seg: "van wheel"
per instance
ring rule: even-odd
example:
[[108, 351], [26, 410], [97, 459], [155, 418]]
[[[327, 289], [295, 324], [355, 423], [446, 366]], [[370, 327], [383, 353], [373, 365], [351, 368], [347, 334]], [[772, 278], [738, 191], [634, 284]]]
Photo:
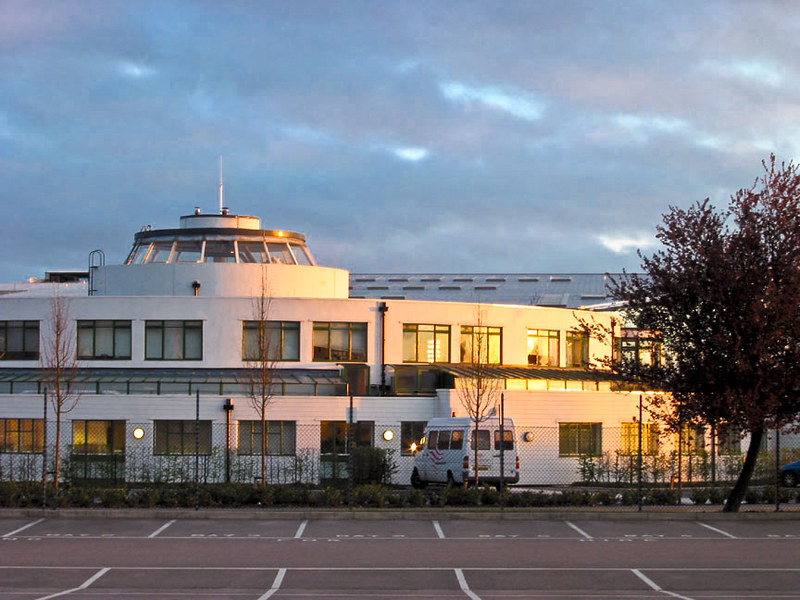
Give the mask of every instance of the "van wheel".
[[427, 482], [424, 482], [420, 479], [418, 470], [415, 468], [412, 473], [411, 478], [411, 484], [414, 489], [423, 489], [427, 486]]

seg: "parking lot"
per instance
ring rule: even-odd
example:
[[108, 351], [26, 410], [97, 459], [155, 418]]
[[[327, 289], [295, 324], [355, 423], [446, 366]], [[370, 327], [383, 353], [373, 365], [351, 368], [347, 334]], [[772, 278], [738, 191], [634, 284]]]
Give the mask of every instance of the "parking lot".
[[309, 517], [196, 519], [190, 518], [59, 518], [43, 513], [37, 517], [0, 517], [0, 600], [115, 598], [119, 600], [166, 598], [312, 599], [387, 598], [496, 600], [514, 598], [748, 598], [800, 598], [800, 518], [796, 516], [751, 515], [723, 519], [716, 515], [653, 518], [611, 514], [551, 515], [547, 518], [517, 514], [497, 519], [479, 515], [406, 518], [386, 514], [362, 518]]

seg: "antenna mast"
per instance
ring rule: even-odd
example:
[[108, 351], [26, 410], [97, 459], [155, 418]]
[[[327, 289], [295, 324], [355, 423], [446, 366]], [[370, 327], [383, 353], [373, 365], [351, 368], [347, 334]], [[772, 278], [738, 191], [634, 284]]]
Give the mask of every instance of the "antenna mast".
[[219, 172], [220, 176], [219, 185], [219, 214], [223, 214], [223, 166], [222, 155], [220, 155], [219, 160]]

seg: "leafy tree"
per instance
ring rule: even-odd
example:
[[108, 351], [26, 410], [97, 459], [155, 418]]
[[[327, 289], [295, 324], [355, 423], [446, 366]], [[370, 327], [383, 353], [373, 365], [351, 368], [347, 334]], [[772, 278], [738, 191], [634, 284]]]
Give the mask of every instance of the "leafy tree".
[[796, 164], [777, 164], [773, 155], [763, 163], [765, 172], [752, 186], [733, 194], [726, 209], [716, 209], [707, 199], [684, 210], [672, 206], [657, 229], [657, 237], [664, 247], [647, 258], [641, 254], [643, 275], [625, 275], [611, 285], [613, 296], [625, 304], [625, 316], [639, 330], [654, 332], [663, 343], [664, 359], [650, 366], [617, 357], [612, 367], [633, 381], [665, 393], [657, 396], [652, 410], [670, 412], [679, 423], [704, 422], [714, 427], [750, 433], [750, 442], [740, 474], [723, 510], [737, 512], [751, 478], [765, 429], [795, 423], [800, 410], [800, 177]]

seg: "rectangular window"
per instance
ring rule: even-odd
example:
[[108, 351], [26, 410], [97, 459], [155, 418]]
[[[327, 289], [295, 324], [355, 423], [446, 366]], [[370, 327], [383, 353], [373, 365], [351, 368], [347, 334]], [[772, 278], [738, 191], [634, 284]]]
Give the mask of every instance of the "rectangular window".
[[[631, 456], [637, 456], [639, 451], [639, 424], [634, 422], [632, 423], [621, 423], [621, 430], [620, 450], [621, 454]], [[642, 454], [648, 456], [654, 456], [658, 454], [659, 446], [659, 432], [658, 425], [653, 423], [642, 423]]]
[[[506, 429], [504, 424], [502, 449], [505, 451], [514, 450], [514, 440], [513, 431]], [[494, 431], [494, 450], [501, 450], [500, 433], [499, 429]]]
[[739, 429], [727, 427], [720, 429], [717, 435], [717, 453], [720, 455], [739, 455], [742, 453], [741, 446], [742, 436]]
[[72, 453], [79, 455], [102, 455], [123, 454], [125, 450], [125, 421], [119, 420], [72, 420]]
[[682, 456], [699, 455], [705, 451], [705, 428], [701, 425], [694, 425], [686, 424], [681, 427], [679, 435], [681, 447]]
[[413, 455], [419, 448], [423, 439], [426, 425], [426, 421], [414, 421], [412, 422], [406, 421], [401, 423], [401, 455], [406, 456]]
[[559, 456], [599, 456], [602, 452], [602, 423], [559, 423]]
[[367, 360], [367, 323], [329, 322], [314, 322], [313, 329], [313, 360], [331, 362], [363, 362]]
[[163, 321], [147, 321], [145, 325], [145, 360], [202, 360], [202, 321], [196, 320], [191, 321], [171, 320]]
[[476, 436], [477, 432], [478, 450], [490, 450], [490, 431], [487, 429], [479, 429], [477, 430], [472, 430], [470, 434], [470, 449], [475, 451]]
[[615, 339], [615, 359], [628, 364], [635, 364], [645, 366], [653, 366], [661, 363], [662, 349], [663, 345], [659, 337], [654, 332], [623, 328], [622, 337]]
[[39, 321], [0, 321], [0, 360], [39, 360]]
[[300, 326], [299, 322], [287, 321], [243, 321], [243, 360], [250, 361], [259, 361], [263, 356], [265, 360], [276, 361], [299, 361], [299, 348]]
[[[266, 455], [274, 456], [285, 455], [294, 456], [296, 448], [296, 421], [265, 421], [267, 434], [266, 439]], [[262, 441], [262, 424], [260, 420], [254, 421], [239, 421], [238, 430], [238, 454], [243, 455], [261, 455]]]
[[127, 320], [79, 320], [77, 326], [78, 359], [113, 360], [131, 359], [131, 321]]
[[403, 324], [403, 362], [409, 363], [434, 363], [449, 362], [450, 350], [450, 326], [446, 325], [424, 324]]
[[527, 338], [528, 358], [528, 364], [539, 366], [559, 366], [559, 330], [529, 329]]
[[586, 367], [589, 363], [589, 338], [587, 334], [571, 332], [568, 332], [566, 338], [566, 358], [568, 367]]
[[[348, 423], [345, 421], [321, 421], [320, 426], [320, 450], [321, 454], [346, 454], [348, 445]], [[353, 442], [356, 447], [364, 446], [369, 447], [373, 446], [374, 432], [374, 422], [370, 421], [359, 421], [353, 424]]]
[[462, 363], [483, 364], [502, 364], [502, 327], [472, 326], [461, 326], [460, 359]]
[[[154, 445], [154, 454], [161, 455], [195, 455], [196, 439], [200, 454], [207, 455], [211, 453], [211, 421], [178, 420], [154, 421], [155, 436]], [[199, 425], [196, 432], [196, 423]]]
[[43, 448], [44, 436], [43, 423], [42, 419], [0, 419], [0, 453], [34, 453], [41, 452]]

